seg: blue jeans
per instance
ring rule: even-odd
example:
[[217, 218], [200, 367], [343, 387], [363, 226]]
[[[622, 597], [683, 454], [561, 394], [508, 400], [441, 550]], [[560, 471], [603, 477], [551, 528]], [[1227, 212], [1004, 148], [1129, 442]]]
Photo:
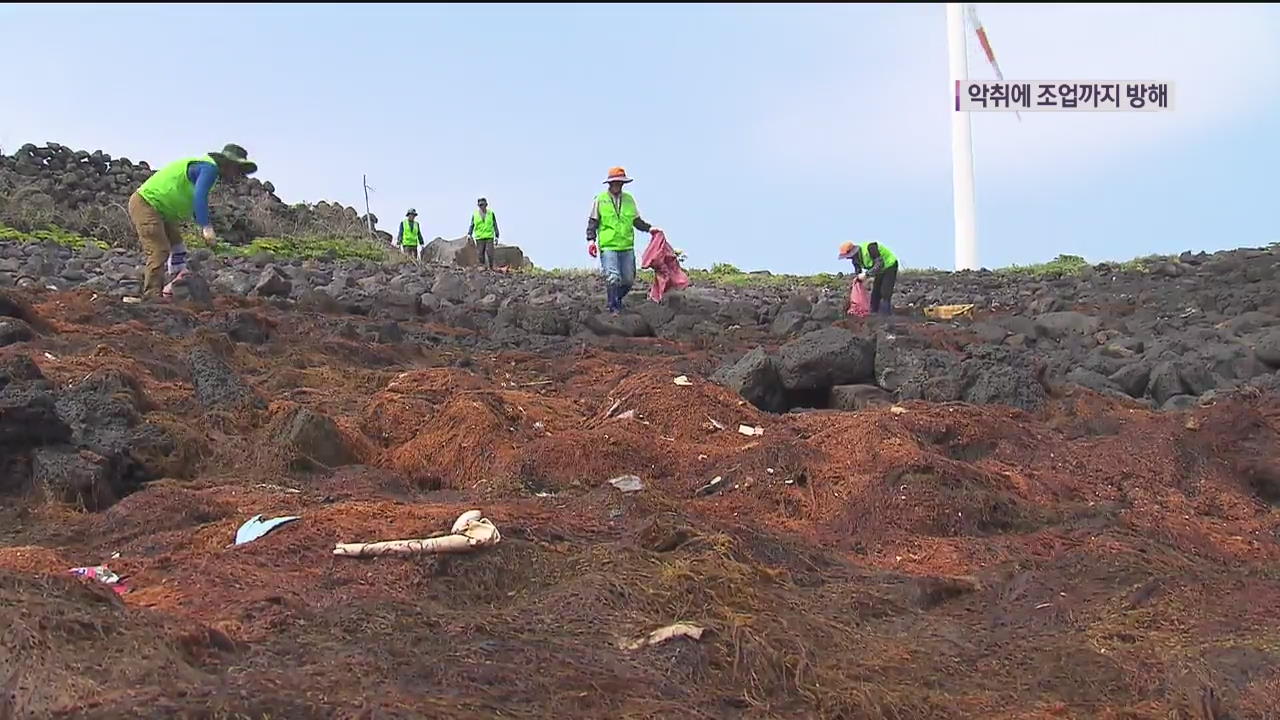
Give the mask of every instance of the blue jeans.
[[609, 309], [620, 311], [622, 307], [622, 300], [631, 289], [635, 281], [636, 267], [635, 255], [633, 250], [622, 251], [600, 250], [600, 261], [607, 288]]

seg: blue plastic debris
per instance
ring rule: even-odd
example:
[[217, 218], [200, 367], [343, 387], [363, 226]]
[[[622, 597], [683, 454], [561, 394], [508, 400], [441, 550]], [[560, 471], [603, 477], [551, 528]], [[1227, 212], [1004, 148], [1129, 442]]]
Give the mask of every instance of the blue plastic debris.
[[236, 533], [235, 544], [239, 545], [251, 542], [267, 534], [279, 526], [301, 518], [294, 516], [281, 517], [263, 521], [260, 513], [244, 523]]

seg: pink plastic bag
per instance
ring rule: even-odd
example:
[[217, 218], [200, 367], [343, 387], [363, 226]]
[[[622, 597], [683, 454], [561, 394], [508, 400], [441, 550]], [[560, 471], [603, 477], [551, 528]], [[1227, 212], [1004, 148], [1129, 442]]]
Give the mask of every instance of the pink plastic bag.
[[648, 296], [654, 302], [660, 302], [664, 294], [669, 290], [686, 288], [690, 280], [680, 266], [674, 251], [661, 231], [653, 232], [649, 245], [642, 257], [641, 267], [654, 269], [655, 277]]
[[868, 317], [870, 314], [870, 293], [862, 281], [855, 279], [851, 287], [849, 307], [847, 312], [849, 316], [862, 317]]

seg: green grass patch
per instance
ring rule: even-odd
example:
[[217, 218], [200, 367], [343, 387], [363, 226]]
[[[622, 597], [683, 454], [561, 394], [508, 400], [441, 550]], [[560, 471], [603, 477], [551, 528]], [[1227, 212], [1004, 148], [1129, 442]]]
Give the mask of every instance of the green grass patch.
[[[820, 274], [808, 276], [779, 274], [764, 272], [753, 273], [745, 272], [726, 264], [721, 264], [710, 269], [684, 268], [692, 283], [707, 286], [719, 286], [740, 288], [803, 287], [820, 287], [841, 288], [848, 282], [847, 278], [842, 279], [833, 274]], [[582, 279], [599, 276], [601, 272], [595, 268], [578, 268], [556, 269], [530, 268], [520, 272], [535, 277], [566, 280]], [[638, 269], [637, 278], [647, 281], [653, 281], [653, 270]]]
[[51, 242], [75, 250], [83, 249], [86, 244], [92, 243], [104, 250], [109, 249], [110, 245], [105, 242], [86, 237], [54, 225], [49, 225], [42, 228], [29, 231], [23, 231], [4, 224], [0, 224], [0, 241], [13, 241], [29, 243]]
[[[234, 245], [219, 243], [214, 250], [215, 254], [222, 257], [250, 257], [263, 252], [269, 253], [278, 258], [337, 261], [358, 259], [379, 262], [389, 261], [392, 255], [390, 249], [375, 241], [359, 238], [328, 236], [287, 236], [283, 237], [260, 237], [245, 245]], [[200, 236], [186, 235], [184, 240], [189, 249], [207, 249], [208, 245]]]
[[996, 270], [996, 273], [1028, 276], [1036, 278], [1047, 277], [1067, 277], [1078, 276], [1091, 269], [1104, 264], [1114, 271], [1129, 273], [1149, 273], [1151, 264], [1167, 259], [1162, 256], [1154, 255], [1121, 262], [1110, 262], [1094, 264], [1090, 263], [1080, 256], [1070, 255], [1060, 255], [1053, 260], [1043, 263], [1028, 265], [1014, 265]]
[[995, 272], [1007, 274], [1029, 275], [1035, 277], [1052, 275], [1065, 276], [1079, 275], [1087, 268], [1092, 267], [1083, 257], [1072, 255], [1059, 255], [1053, 260], [1043, 263], [1027, 265], [1013, 265], [999, 269]]
[[[769, 272], [746, 272], [729, 263], [716, 263], [709, 269], [685, 268], [692, 282], [697, 285], [742, 288], [816, 288], [847, 289], [852, 273], [851, 266], [842, 275], [835, 273], [820, 273], [812, 275], [777, 274]], [[1063, 254], [1048, 262], [1028, 265], [1013, 265], [995, 270], [996, 274], [1027, 277], [1034, 279], [1077, 276], [1105, 264], [1109, 271], [1140, 274], [1149, 272], [1152, 264], [1169, 259], [1163, 256], [1154, 255], [1121, 262], [1091, 263], [1079, 256]], [[540, 277], [567, 279], [583, 278], [599, 275], [599, 270], [594, 268], [546, 269], [532, 268], [523, 272]], [[902, 267], [899, 272], [903, 278], [922, 278], [947, 274], [951, 272], [934, 268], [914, 268]], [[652, 271], [638, 270], [639, 278], [648, 280], [652, 278]]]

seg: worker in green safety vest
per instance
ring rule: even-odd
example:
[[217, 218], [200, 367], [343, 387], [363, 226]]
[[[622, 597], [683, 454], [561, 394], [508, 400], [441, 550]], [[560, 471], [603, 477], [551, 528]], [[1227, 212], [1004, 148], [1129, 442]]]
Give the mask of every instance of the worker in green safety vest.
[[396, 244], [401, 247], [401, 253], [414, 255], [420, 261], [423, 247], [420, 225], [416, 222], [417, 213], [415, 209], [410, 208], [400, 226], [397, 236]]
[[622, 311], [624, 298], [630, 291], [635, 280], [636, 266], [634, 247], [634, 230], [652, 233], [661, 231], [640, 218], [634, 197], [622, 191], [623, 185], [632, 182], [622, 167], [612, 167], [605, 181], [609, 188], [593, 200], [587, 227], [588, 252], [593, 257], [599, 256], [606, 283], [609, 313], [616, 315]]
[[[219, 180], [233, 182], [256, 171], [258, 166], [247, 158], [247, 152], [240, 145], [228, 144], [222, 150], [173, 162], [154, 173], [131, 195], [128, 205], [128, 213], [147, 256], [142, 295], [147, 299], [154, 299], [158, 294], [167, 297], [172, 295], [173, 285], [186, 276], [186, 250], [180, 231], [180, 223], [194, 221], [206, 241], [213, 245], [216, 239], [209, 212], [209, 193]], [[164, 283], [166, 264], [175, 275], [172, 283]]]
[[478, 251], [481, 264], [491, 271], [494, 267], [494, 251], [499, 235], [498, 228], [495, 215], [488, 208], [487, 200], [482, 197], [477, 200], [477, 210], [473, 213], [471, 221], [466, 237], [475, 241]]
[[860, 245], [845, 241], [840, 247], [839, 258], [850, 259], [853, 263], [858, 280], [863, 281], [870, 279], [873, 283], [870, 300], [872, 314], [892, 315], [891, 301], [899, 266], [898, 260], [892, 251], [882, 243], [872, 242]]

